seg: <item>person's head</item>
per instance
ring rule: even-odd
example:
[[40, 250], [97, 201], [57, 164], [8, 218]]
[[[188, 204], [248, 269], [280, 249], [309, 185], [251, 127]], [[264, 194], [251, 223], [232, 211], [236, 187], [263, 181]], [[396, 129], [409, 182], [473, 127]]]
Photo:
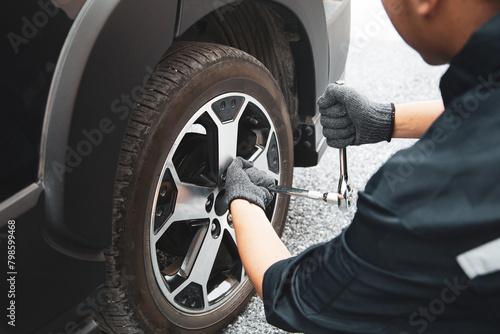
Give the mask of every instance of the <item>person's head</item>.
[[404, 40], [420, 54], [426, 62], [432, 65], [438, 65], [447, 63], [462, 49], [473, 33], [477, 29], [500, 11], [500, 0], [381, 0], [393, 24]]

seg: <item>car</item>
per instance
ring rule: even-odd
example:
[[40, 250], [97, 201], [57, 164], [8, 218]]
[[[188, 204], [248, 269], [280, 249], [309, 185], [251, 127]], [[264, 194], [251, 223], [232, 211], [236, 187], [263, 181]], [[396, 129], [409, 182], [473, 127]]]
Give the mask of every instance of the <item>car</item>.
[[[2, 295], [7, 315], [0, 324], [3, 333], [219, 333], [240, 313], [254, 292], [241, 262], [224, 188], [226, 168], [236, 156], [242, 156], [273, 177], [278, 185], [291, 186], [294, 167], [316, 166], [326, 148], [315, 101], [328, 83], [344, 77], [350, 30], [350, 0], [215, 0], [207, 1], [185, 0], [6, 0], [2, 12], [1, 114], [0, 130], [0, 246], [2, 255]], [[265, 212], [278, 233], [282, 232], [287, 215], [289, 196], [277, 195]]]

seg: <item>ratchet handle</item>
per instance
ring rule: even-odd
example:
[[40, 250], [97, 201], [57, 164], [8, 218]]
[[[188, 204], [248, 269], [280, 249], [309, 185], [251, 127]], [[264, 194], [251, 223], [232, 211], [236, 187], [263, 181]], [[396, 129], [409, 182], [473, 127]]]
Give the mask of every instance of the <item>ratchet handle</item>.
[[[319, 200], [322, 200], [328, 203], [337, 203], [339, 209], [343, 212], [348, 212], [352, 205], [352, 190], [349, 184], [347, 165], [347, 151], [345, 147], [339, 150], [340, 164], [340, 174], [337, 193], [336, 195], [327, 192], [325, 193], [310, 190], [285, 187], [276, 185], [272, 185], [267, 188], [270, 192], [302, 197]], [[343, 85], [344, 81], [337, 81], [336, 84]]]
[[[352, 190], [349, 184], [348, 178], [347, 159], [347, 149], [342, 147], [339, 151], [340, 165], [340, 174], [338, 186], [338, 206], [341, 211], [346, 212], [351, 208], [352, 204]], [[339, 85], [343, 85], [346, 83], [343, 81], [336, 81], [335, 83]]]
[[340, 174], [338, 186], [338, 206], [341, 211], [346, 212], [351, 208], [352, 204], [352, 190], [349, 184], [347, 166], [347, 152], [345, 148], [339, 150], [340, 166]]

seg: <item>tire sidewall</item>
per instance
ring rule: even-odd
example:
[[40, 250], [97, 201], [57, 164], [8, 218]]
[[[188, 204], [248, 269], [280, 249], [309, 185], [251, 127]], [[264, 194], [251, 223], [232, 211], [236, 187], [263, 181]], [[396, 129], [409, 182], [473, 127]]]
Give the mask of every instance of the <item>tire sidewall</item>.
[[[269, 72], [259, 63], [251, 58], [243, 59], [235, 57], [215, 63], [197, 73], [169, 98], [159, 102], [160, 116], [143, 146], [144, 148], [136, 163], [136, 176], [130, 186], [131, 192], [127, 206], [125, 226], [125, 275], [132, 278], [129, 285], [133, 301], [142, 320], [156, 333], [165, 332], [169, 329], [191, 329], [193, 333], [200, 329], [202, 333], [217, 332], [228, 324], [221, 319], [235, 316], [246, 305], [245, 301], [251, 297], [253, 289], [248, 279], [239, 287], [239, 291], [217, 309], [205, 315], [188, 315], [174, 308], [166, 299], [158, 286], [151, 263], [149, 236], [152, 207], [158, 182], [165, 162], [174, 143], [186, 124], [200, 108], [210, 100], [225, 93], [238, 92], [247, 94], [258, 100], [268, 112], [275, 128], [280, 150], [281, 185], [292, 185], [293, 153], [290, 122], [282, 93]], [[276, 231], [281, 234], [286, 218], [289, 201], [288, 196], [280, 196], [277, 201], [273, 224]]]

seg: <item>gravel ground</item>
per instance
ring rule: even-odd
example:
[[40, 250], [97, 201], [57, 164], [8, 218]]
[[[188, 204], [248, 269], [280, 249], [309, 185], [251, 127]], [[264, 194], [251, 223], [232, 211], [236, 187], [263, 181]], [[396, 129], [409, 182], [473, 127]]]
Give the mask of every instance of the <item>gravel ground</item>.
[[[439, 79], [447, 67], [432, 67], [426, 64], [416, 52], [406, 45], [394, 29], [384, 11], [380, 1], [368, 0], [352, 0], [351, 42], [345, 78], [348, 85], [354, 87], [374, 101], [397, 103], [439, 98]], [[353, 214], [342, 214], [335, 206], [305, 199], [292, 199], [283, 238], [284, 242], [295, 256], [312, 245], [329, 240], [339, 234], [351, 221]], [[382, 143], [360, 147], [348, 148], [348, 166], [351, 186], [356, 190], [362, 190], [369, 179], [384, 162], [397, 151], [413, 144], [413, 140], [396, 140], [389, 143]], [[329, 147], [318, 166], [311, 168], [295, 168], [294, 173], [294, 187], [324, 191], [336, 191], [339, 173], [338, 151]], [[256, 295], [242, 314], [222, 333], [227, 334], [245, 333], [274, 334], [286, 333], [266, 323], [262, 303]]]

